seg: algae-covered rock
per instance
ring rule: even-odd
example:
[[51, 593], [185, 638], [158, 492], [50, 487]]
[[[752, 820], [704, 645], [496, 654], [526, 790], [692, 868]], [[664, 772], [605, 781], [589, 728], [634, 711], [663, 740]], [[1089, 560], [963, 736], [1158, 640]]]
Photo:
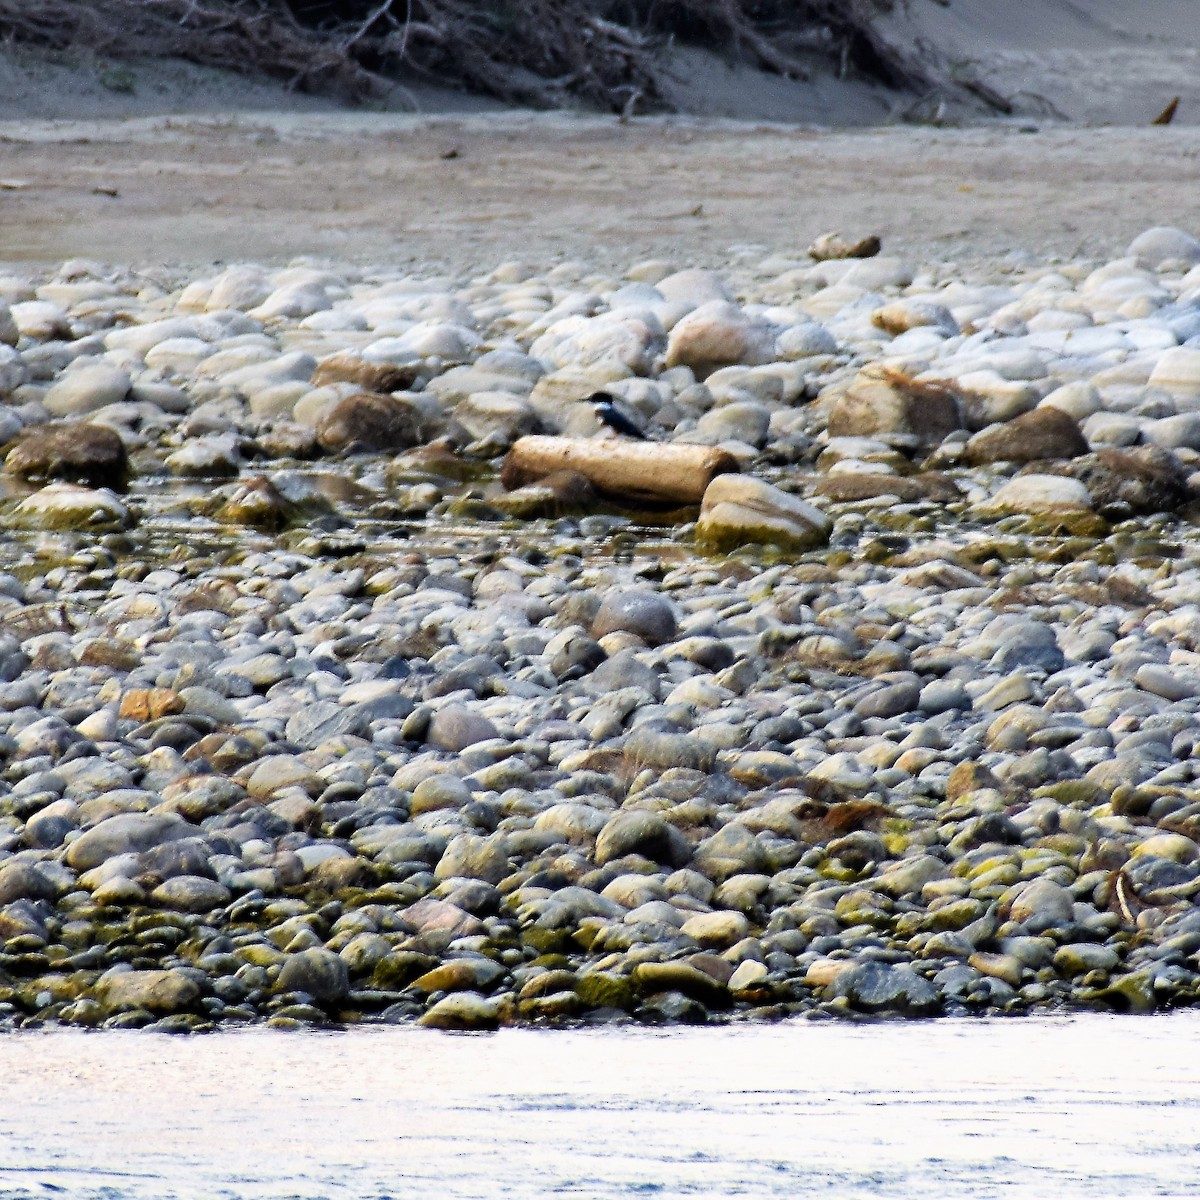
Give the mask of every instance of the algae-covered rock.
[[349, 990], [349, 973], [346, 963], [333, 951], [317, 947], [289, 955], [280, 972], [276, 987], [281, 992], [300, 992], [307, 993], [320, 1003], [335, 1003], [345, 998]]
[[298, 511], [265, 476], [254, 476], [242, 482], [217, 512], [218, 519], [236, 524], [272, 531], [282, 530], [296, 519]]
[[729, 474], [716, 477], [705, 490], [696, 536], [703, 546], [719, 552], [725, 552], [747, 544], [767, 544], [792, 552], [826, 544], [833, 524], [820, 509], [765, 482], [750, 476]]
[[494, 1001], [471, 991], [454, 992], [438, 1001], [421, 1016], [418, 1023], [426, 1027], [449, 1030], [491, 1030], [500, 1026], [500, 1006]]
[[150, 970], [110, 971], [100, 978], [94, 989], [98, 1001], [110, 1012], [141, 1009], [160, 1014], [174, 1013], [191, 1007], [200, 997], [202, 991], [193, 978], [179, 970]]
[[102, 531], [125, 528], [134, 522], [130, 509], [108, 488], [93, 489], [70, 483], [51, 483], [19, 502], [14, 511], [14, 520], [21, 525], [50, 530], [72, 529]]
[[588, 1008], [603, 1008], [626, 1009], [632, 1007], [635, 998], [632, 982], [629, 977], [608, 971], [589, 971], [580, 975], [575, 984], [575, 992]]

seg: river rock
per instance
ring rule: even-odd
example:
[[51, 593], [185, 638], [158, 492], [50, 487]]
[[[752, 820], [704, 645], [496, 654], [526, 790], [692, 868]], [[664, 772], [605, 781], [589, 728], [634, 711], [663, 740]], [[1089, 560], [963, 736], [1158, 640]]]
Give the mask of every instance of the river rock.
[[1072, 476], [1085, 485], [1097, 512], [1111, 520], [1123, 520], [1131, 516], [1176, 511], [1194, 499], [1187, 472], [1178, 456], [1169, 450], [1155, 446], [1138, 446], [1127, 450], [1103, 449], [1075, 460], [1067, 468]]
[[700, 541], [718, 551], [727, 551], [742, 545], [757, 543], [774, 545], [794, 552], [827, 543], [832, 526], [831, 520], [819, 509], [805, 501], [752, 476], [728, 474], [714, 478], [705, 491], [696, 533]]
[[771, 873], [770, 859], [764, 843], [741, 822], [730, 822], [714, 834], [700, 842], [695, 851], [693, 861], [694, 869], [718, 884], [734, 875]]
[[626, 740], [624, 750], [626, 759], [641, 769], [652, 768], [663, 770], [677, 767], [709, 773], [715, 765], [716, 747], [699, 736], [640, 726], [632, 732]]
[[58, 890], [50, 878], [34, 864], [20, 861], [13, 861], [0, 866], [0, 906], [5, 905], [17, 900], [54, 900]]
[[750, 934], [750, 922], [741, 912], [720, 911], [708, 913], [700, 913], [688, 918], [681, 927], [681, 932], [704, 948], [711, 949], [728, 949]]
[[1108, 946], [1089, 943], [1070, 943], [1061, 947], [1056, 951], [1053, 961], [1055, 968], [1064, 975], [1071, 976], [1082, 975], [1092, 971], [1110, 972], [1118, 966], [1120, 958], [1116, 950]]
[[634, 810], [619, 813], [608, 821], [601, 830], [596, 840], [595, 861], [600, 866], [629, 854], [637, 854], [652, 861], [678, 867], [685, 865], [691, 857], [691, 850], [682, 834], [657, 813]]
[[1086, 487], [1077, 480], [1046, 474], [1029, 474], [1016, 477], [1004, 485], [984, 507], [998, 512], [1034, 514], [1064, 514], [1092, 511], [1091, 497]]
[[1003, 461], [1026, 463], [1043, 460], [1068, 459], [1089, 453], [1089, 445], [1075, 420], [1061, 409], [1051, 406], [1032, 410], [1001, 424], [991, 426], [973, 435], [966, 444], [965, 460], [973, 465]]
[[92, 489], [68, 483], [51, 483], [19, 502], [14, 513], [22, 524], [48, 529], [104, 530], [122, 528], [131, 523], [133, 514], [109, 489]]
[[606, 595], [592, 623], [591, 636], [596, 639], [621, 631], [633, 634], [649, 646], [658, 646], [674, 640], [677, 630], [677, 621], [674, 609], [669, 600], [652, 591], [639, 589], [623, 589]]
[[298, 517], [298, 509], [284, 497], [265, 475], [253, 475], [241, 481], [215, 515], [220, 520], [263, 530], [276, 531], [284, 529]]
[[30, 480], [60, 480], [90, 487], [120, 488], [124, 484], [128, 466], [125, 446], [120, 436], [109, 427], [81, 422], [32, 429], [26, 432], [6, 456], [3, 467], [8, 473]]
[[478, 879], [493, 884], [501, 883], [510, 873], [508, 857], [495, 841], [472, 834], [462, 834], [450, 841], [435, 870], [435, 877], [441, 880], [456, 878]]
[[229, 903], [231, 897], [230, 890], [217, 881], [197, 875], [180, 875], [166, 880], [151, 892], [150, 899], [165, 908], [192, 913], [205, 913], [223, 907]]
[[47, 391], [42, 402], [51, 416], [64, 417], [87, 414], [124, 400], [130, 389], [131, 381], [127, 371], [106, 362], [97, 362], [74, 367], [63, 374]]
[[414, 355], [413, 361], [405, 363], [370, 361], [351, 351], [343, 350], [319, 359], [310, 383], [314, 388], [341, 383], [352, 384], [366, 392], [385, 395], [411, 388], [421, 373], [421, 365]]
[[1147, 229], [1136, 237], [1128, 246], [1127, 255], [1137, 259], [1140, 266], [1148, 270], [1154, 270], [1161, 264], [1169, 261], [1190, 264], [1200, 263], [1200, 240], [1175, 227], [1158, 226]]
[[289, 955], [283, 965], [276, 984], [279, 992], [301, 992], [307, 994], [320, 1004], [331, 1005], [341, 1002], [349, 994], [349, 973], [345, 961], [337, 954], [325, 948], [314, 947]]
[[958, 401], [953, 391], [941, 384], [921, 383], [890, 367], [872, 365], [862, 369], [849, 386], [836, 400], [830, 410], [827, 429], [830, 437], [871, 437], [887, 435], [903, 435], [926, 447], [936, 446], [949, 434], [962, 427]]
[[214, 479], [221, 478], [233, 478], [238, 475], [242, 462], [238, 440], [233, 433], [224, 433], [190, 440], [178, 450], [166, 457], [165, 465], [172, 474], [185, 477]]
[[938, 994], [933, 985], [908, 966], [871, 961], [864, 961], [837, 973], [827, 990], [831, 998], [843, 998], [855, 1008], [874, 1013], [897, 1013], [909, 1015], [927, 1015], [936, 1011], [939, 1006]]
[[1070, 892], [1065, 888], [1049, 879], [1038, 878], [1024, 885], [1010, 906], [1009, 915], [1011, 920], [1024, 925], [1030, 933], [1039, 933], [1069, 924], [1073, 918], [1074, 902]]
[[164, 843], [195, 835], [196, 828], [174, 816], [132, 812], [118, 814], [107, 818], [82, 833], [69, 846], [65, 857], [67, 864], [77, 871], [86, 871], [117, 855], [148, 850]]
[[1055, 407], [1066, 413], [1076, 421], [1081, 422], [1104, 408], [1103, 398], [1096, 387], [1087, 381], [1074, 381], [1057, 388], [1041, 400], [1038, 407]]
[[453, 752], [458, 752], [478, 743], [489, 740], [498, 736], [496, 727], [488, 718], [461, 705], [452, 705], [437, 711], [430, 721], [425, 739], [436, 748]]
[[459, 403], [453, 410], [452, 419], [473, 441], [488, 440], [494, 444], [498, 452], [507, 449], [521, 436], [537, 432], [539, 425], [537, 417], [526, 401], [510, 393], [494, 391], [476, 393]]
[[917, 328], [933, 328], [948, 338], [960, 334], [959, 324], [945, 306], [927, 301], [911, 299], [895, 301], [876, 310], [871, 317], [872, 323], [894, 337]]
[[341, 736], [361, 736], [370, 724], [370, 712], [361, 706], [337, 704], [325, 701], [319, 701], [306, 707], [289, 718], [284, 732], [290, 742], [305, 749], [313, 749], [328, 739]]
[[928, 883], [946, 878], [948, 872], [946, 866], [940, 859], [928, 854], [919, 854], [890, 865], [872, 881], [872, 888], [896, 899], [920, 895], [922, 888]]
[[360, 392], [341, 400], [321, 415], [316, 426], [317, 441], [326, 451], [344, 453], [375, 452], [410, 448], [421, 443], [420, 417], [414, 407], [403, 400], [367, 392]]
[[231, 267], [213, 280], [205, 298], [204, 307], [211, 312], [230, 310], [246, 311], [255, 308], [264, 302], [271, 293], [272, 287], [266, 276], [260, 269], [253, 267]]
[[721, 300], [713, 300], [701, 305], [678, 322], [671, 331], [667, 345], [666, 362], [668, 367], [688, 366], [701, 377], [723, 366], [734, 364], [752, 365], [770, 362], [775, 358], [775, 336], [771, 329], [747, 316], [737, 305]]
[[201, 988], [190, 976], [177, 969], [158, 970], [107, 971], [97, 982], [94, 989], [97, 999], [107, 1010], [114, 1012], [141, 1009], [157, 1014], [170, 1014], [187, 1010], [194, 1006], [201, 996]]
[[1191, 403], [1200, 401], [1200, 348], [1182, 346], [1166, 350], [1159, 358], [1148, 380], [1148, 386], [1162, 389], [1178, 400]]
[[500, 1008], [496, 1002], [473, 992], [461, 991], [446, 996], [430, 1007], [419, 1019], [419, 1024], [432, 1028], [452, 1030], [489, 1030], [497, 1028], [500, 1023]]

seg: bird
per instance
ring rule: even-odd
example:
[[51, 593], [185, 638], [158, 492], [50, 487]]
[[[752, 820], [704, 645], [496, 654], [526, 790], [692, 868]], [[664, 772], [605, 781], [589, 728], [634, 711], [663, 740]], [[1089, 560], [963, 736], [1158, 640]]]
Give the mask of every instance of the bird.
[[638, 440], [651, 440], [646, 432], [641, 428], [617, 406], [615, 399], [611, 394], [604, 392], [596, 392], [588, 400], [593, 404], [596, 417], [604, 425], [621, 435]]

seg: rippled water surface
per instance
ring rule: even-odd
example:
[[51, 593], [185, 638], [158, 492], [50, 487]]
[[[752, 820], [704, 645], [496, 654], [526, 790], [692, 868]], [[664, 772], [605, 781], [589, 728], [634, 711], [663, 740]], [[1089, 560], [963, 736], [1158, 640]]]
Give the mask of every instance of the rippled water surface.
[[0, 1196], [146, 1200], [281, 1197], [313, 1198], [562, 1196], [817, 1197], [1186, 1197], [1200, 1193], [1200, 1015], [1152, 1018], [1083, 1017], [859, 1026], [799, 1023], [772, 1026], [660, 1031], [504, 1031], [495, 1035], [446, 1035], [415, 1029], [364, 1029], [338, 1034], [253, 1031], [183, 1039], [140, 1033], [38, 1032], [0, 1036]]

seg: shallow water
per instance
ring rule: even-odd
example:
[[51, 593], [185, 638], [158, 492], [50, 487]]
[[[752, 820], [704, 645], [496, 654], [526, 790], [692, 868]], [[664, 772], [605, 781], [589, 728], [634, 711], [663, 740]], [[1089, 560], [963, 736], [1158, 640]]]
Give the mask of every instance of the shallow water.
[[330, 1034], [257, 1030], [182, 1039], [143, 1033], [29, 1032], [0, 1036], [0, 1196], [115, 1200], [432, 1197], [442, 1200], [509, 1196], [868, 1197], [1194, 1197], [1200, 1154], [1200, 1073], [1195, 1066], [1200, 1016], [1177, 1014], [1151, 1018], [1080, 1017], [855, 1025], [800, 1023], [713, 1029], [557, 1031], [506, 1030], [494, 1035], [446, 1035], [413, 1028], [377, 1028]]

